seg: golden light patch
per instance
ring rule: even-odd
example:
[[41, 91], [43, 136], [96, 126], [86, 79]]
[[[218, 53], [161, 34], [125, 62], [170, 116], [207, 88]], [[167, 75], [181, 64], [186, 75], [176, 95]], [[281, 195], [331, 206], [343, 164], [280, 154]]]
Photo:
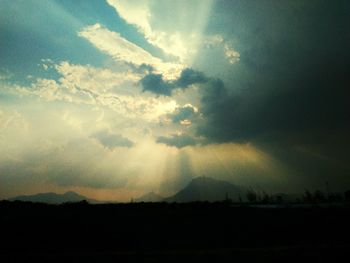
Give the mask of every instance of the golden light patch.
[[186, 119], [185, 120], [181, 120], [180, 123], [181, 125], [188, 126], [192, 124], [192, 122], [190, 120]]

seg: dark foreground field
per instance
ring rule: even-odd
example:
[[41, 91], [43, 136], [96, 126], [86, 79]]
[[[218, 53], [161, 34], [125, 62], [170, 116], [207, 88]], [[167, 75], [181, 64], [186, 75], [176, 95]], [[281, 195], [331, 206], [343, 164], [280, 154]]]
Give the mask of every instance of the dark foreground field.
[[209, 204], [205, 203], [177, 204], [132, 204], [108, 205], [68, 204], [59, 206], [3, 201], [0, 205], [0, 229], [1, 237], [0, 262], [9, 262], [19, 260], [23, 262], [123, 262], [130, 261], [151, 262], [181, 262], [185, 260], [195, 262], [245, 262], [249, 261], [264, 262], [296, 262], [302, 260], [312, 262], [344, 262], [344, 256], [349, 259], [350, 249], [350, 207], [265, 208], [235, 207], [226, 203]]

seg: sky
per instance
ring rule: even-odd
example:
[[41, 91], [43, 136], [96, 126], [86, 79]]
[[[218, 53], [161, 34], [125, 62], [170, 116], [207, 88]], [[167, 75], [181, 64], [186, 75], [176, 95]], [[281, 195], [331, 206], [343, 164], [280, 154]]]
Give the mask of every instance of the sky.
[[0, 0], [0, 198], [43, 192], [64, 192], [72, 189], [93, 199], [126, 201], [152, 191], [167, 196], [174, 194], [196, 177], [204, 175], [271, 193], [283, 192], [291, 193], [317, 189], [325, 190], [326, 181], [332, 191], [343, 191], [350, 188], [350, 132], [349, 82], [350, 70], [350, 1], [298, 0], [294, 1], [260, 0], [187, 0], [166, 1], [158, 0]]

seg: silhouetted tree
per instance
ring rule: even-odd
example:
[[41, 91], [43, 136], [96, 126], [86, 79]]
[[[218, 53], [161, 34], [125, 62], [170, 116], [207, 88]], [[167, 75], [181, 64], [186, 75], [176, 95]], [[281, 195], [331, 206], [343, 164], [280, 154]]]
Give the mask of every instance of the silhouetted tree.
[[240, 194], [239, 193], [238, 199], [239, 203], [242, 203], [242, 199]]
[[256, 202], [257, 200], [257, 194], [253, 189], [249, 189], [251, 190], [248, 190], [247, 194], [247, 198], [249, 202]]
[[227, 203], [232, 203], [232, 199], [228, 197], [230, 196], [229, 195], [226, 191], [225, 198], [224, 202]]
[[326, 199], [324, 193], [322, 191], [318, 190], [316, 190], [313, 197], [313, 201], [316, 202], [325, 202]]
[[264, 203], [270, 203], [271, 202], [271, 198], [270, 195], [268, 195], [264, 190], [262, 193], [261, 202]]
[[313, 202], [313, 198], [312, 194], [309, 190], [305, 189], [304, 195], [303, 198], [304, 202], [309, 203]]
[[283, 203], [283, 196], [280, 194], [279, 194], [275, 196], [275, 202], [279, 204]]

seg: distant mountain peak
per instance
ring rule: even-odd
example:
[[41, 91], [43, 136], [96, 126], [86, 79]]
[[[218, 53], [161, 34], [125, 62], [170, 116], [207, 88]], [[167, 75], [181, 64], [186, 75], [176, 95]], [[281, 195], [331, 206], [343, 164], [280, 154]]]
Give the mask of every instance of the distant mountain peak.
[[193, 182], [202, 182], [206, 183], [211, 182], [222, 182], [229, 183], [229, 182], [218, 179], [214, 179], [213, 177], [209, 177], [204, 175], [203, 176], [199, 176], [192, 179], [190, 183]]
[[87, 199], [86, 198], [86, 197], [77, 193], [73, 191], [68, 191], [63, 194], [65, 196], [74, 197], [79, 197]]
[[191, 182], [183, 189], [173, 196], [165, 199], [165, 201], [176, 202], [181, 202], [204, 201], [220, 201], [224, 200], [228, 197], [234, 200], [238, 200], [239, 196], [243, 196], [246, 191], [246, 189], [242, 187], [234, 185], [229, 182], [223, 180], [215, 179], [211, 177], [203, 176], [198, 176], [200, 177], [193, 178]]
[[59, 194], [51, 192], [34, 194], [35, 195], [26, 195], [18, 196], [8, 199], [11, 201], [23, 201], [36, 202], [52, 204], [59, 204], [67, 202], [79, 202], [84, 200], [88, 201], [92, 203], [96, 203], [98, 201], [91, 199], [90, 199], [73, 191], [68, 191], [63, 194]]

